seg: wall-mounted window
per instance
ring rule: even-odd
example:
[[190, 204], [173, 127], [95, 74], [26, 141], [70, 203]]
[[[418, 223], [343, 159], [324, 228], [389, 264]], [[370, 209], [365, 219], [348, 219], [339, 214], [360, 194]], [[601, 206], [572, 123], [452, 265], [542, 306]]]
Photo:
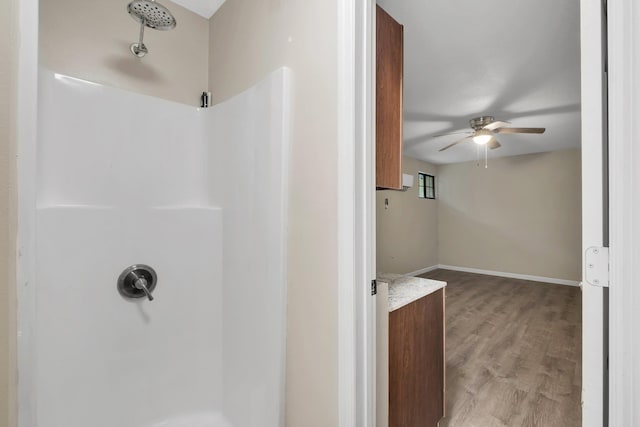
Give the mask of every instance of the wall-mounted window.
[[418, 174], [419, 188], [419, 197], [429, 199], [435, 199], [435, 176], [419, 172]]

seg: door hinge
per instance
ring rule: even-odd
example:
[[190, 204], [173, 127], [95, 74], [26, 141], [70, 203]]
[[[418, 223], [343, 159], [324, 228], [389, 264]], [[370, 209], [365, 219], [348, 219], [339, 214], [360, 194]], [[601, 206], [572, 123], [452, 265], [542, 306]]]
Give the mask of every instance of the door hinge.
[[592, 285], [600, 287], [609, 287], [609, 248], [605, 247], [591, 247], [586, 250], [585, 259], [585, 276], [586, 282]]
[[377, 282], [374, 278], [371, 282], [371, 295], [376, 295], [377, 293]]

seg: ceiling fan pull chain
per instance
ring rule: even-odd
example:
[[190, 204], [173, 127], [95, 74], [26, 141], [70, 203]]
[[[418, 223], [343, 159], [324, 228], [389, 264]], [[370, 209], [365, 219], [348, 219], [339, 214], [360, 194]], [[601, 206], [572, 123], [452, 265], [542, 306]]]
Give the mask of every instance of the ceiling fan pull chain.
[[478, 145], [476, 145], [476, 166], [479, 167], [480, 163], [480, 155], [479, 150], [480, 152], [480, 146]]
[[485, 168], [488, 168], [488, 151], [487, 144], [484, 145], [485, 157]]

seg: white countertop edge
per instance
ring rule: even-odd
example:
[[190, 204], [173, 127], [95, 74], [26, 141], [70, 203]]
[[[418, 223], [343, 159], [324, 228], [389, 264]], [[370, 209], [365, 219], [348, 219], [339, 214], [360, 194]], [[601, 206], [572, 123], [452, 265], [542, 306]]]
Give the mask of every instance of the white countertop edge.
[[421, 298], [446, 287], [446, 282], [422, 278], [418, 277], [406, 276], [400, 274], [378, 273], [377, 280], [388, 284], [389, 288], [389, 301], [388, 308], [389, 312], [394, 311]]

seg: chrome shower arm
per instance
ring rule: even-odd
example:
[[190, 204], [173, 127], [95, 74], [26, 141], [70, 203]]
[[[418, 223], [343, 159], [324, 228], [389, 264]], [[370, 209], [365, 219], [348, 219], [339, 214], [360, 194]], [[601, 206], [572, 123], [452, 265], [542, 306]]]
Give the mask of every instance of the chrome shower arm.
[[141, 21], [140, 26], [139, 41], [138, 45], [139, 47], [143, 46], [144, 29], [146, 24], [146, 20], [143, 18]]
[[140, 58], [144, 57], [148, 52], [146, 47], [143, 42], [144, 33], [144, 29], [146, 25], [146, 21], [143, 17], [140, 22], [139, 42], [131, 44], [130, 47], [131, 52], [136, 56]]

